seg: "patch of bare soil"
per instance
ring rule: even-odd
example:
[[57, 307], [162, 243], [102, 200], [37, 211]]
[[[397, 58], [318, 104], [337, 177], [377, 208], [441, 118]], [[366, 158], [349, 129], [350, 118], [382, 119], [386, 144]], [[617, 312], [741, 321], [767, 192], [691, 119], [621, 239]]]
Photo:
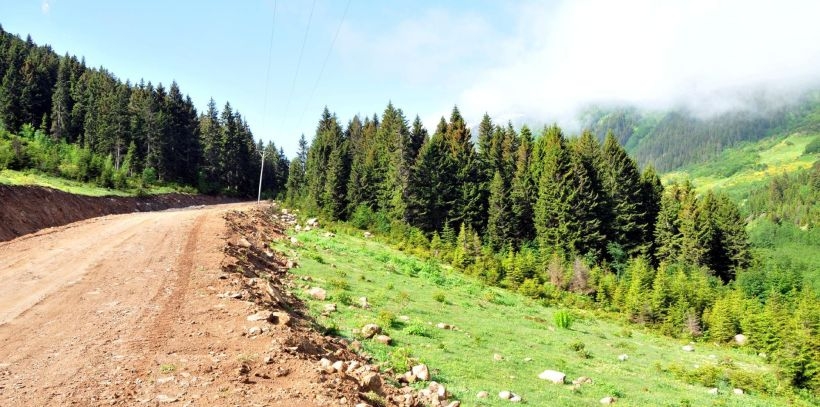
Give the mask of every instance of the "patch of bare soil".
[[194, 205], [210, 205], [237, 201], [229, 198], [201, 195], [169, 194], [141, 197], [93, 197], [76, 195], [48, 188], [33, 186], [18, 186], [0, 185], [0, 241], [5, 241], [46, 228], [64, 225], [77, 221], [105, 215], [152, 211], [186, 207]]

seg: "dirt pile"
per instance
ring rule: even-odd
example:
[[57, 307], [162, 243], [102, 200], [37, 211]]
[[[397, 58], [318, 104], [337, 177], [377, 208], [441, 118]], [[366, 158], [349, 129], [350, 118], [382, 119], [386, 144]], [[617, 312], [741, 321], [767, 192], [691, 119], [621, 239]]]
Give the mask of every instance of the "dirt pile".
[[72, 194], [48, 188], [32, 186], [16, 186], [0, 185], [0, 241], [5, 241], [46, 228], [59, 226], [82, 220], [105, 215], [152, 211], [193, 206], [232, 202], [236, 200], [219, 197], [198, 195], [170, 194], [142, 197], [91, 197]]
[[283, 377], [282, 363], [288, 368], [288, 372], [301, 372], [301, 378], [307, 382], [309, 390], [286, 389], [273, 383], [284, 400], [293, 400], [294, 394], [287, 393], [297, 391], [299, 398], [313, 400], [319, 405], [364, 405], [421, 406], [420, 402], [407, 394], [408, 390], [399, 389], [387, 383], [387, 373], [383, 373], [368, 359], [356, 353], [346, 339], [323, 335], [316, 330], [318, 326], [307, 313], [305, 305], [290, 292], [297, 288], [287, 270], [295, 265], [280, 253], [275, 253], [266, 245], [273, 240], [285, 238], [284, 229], [289, 218], [274, 207], [258, 207], [243, 211], [230, 211], [225, 215], [231, 235], [227, 240], [223, 270], [233, 289], [222, 295], [241, 301], [252, 301], [260, 311], [248, 318], [255, 319], [267, 318], [267, 331], [257, 330], [253, 332], [270, 339], [272, 346], [263, 351], [265, 356], [245, 365], [248, 377]]

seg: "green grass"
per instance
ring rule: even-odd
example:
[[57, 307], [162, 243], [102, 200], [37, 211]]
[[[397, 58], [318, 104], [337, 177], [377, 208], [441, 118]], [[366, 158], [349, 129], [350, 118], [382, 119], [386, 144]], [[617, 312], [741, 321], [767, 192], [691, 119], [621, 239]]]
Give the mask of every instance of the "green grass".
[[[102, 196], [135, 196], [137, 191], [125, 191], [100, 187], [93, 184], [74, 181], [63, 178], [46, 175], [34, 172], [4, 169], [0, 171], [0, 184], [13, 185], [29, 185], [46, 187], [78, 195], [93, 196], [97, 197]], [[170, 187], [151, 187], [144, 190], [148, 194], [166, 194], [180, 191]]]
[[[678, 378], [682, 373], [714, 368], [748, 373], [754, 377], [773, 377], [773, 368], [757, 356], [732, 348], [697, 343], [695, 352], [683, 352], [681, 348], [686, 342], [655, 335], [636, 326], [624, 326], [609, 317], [597, 316], [588, 311], [571, 310], [572, 320], [569, 329], [554, 328], [556, 309], [501, 289], [489, 287], [435, 263], [429, 262], [388, 247], [375, 240], [337, 231], [336, 237], [324, 237], [319, 230], [297, 234], [302, 246], [292, 247], [283, 241], [274, 245], [277, 249], [299, 256], [300, 267], [291, 271], [298, 276], [312, 276], [313, 284], [328, 289], [331, 303], [346, 298], [356, 305], [360, 296], [367, 296], [371, 309], [338, 306], [339, 311], [327, 317], [321, 315], [323, 302], [309, 299], [304, 293], [296, 293], [306, 301], [317, 322], [329, 330], [346, 337], [356, 337], [359, 328], [368, 323], [381, 323], [394, 342], [391, 347], [364, 340], [364, 350], [400, 373], [417, 359], [431, 367], [433, 379], [442, 383], [466, 405], [489, 406], [508, 406], [509, 402], [496, 398], [498, 391], [509, 390], [522, 396], [525, 404], [535, 406], [560, 406], [597, 405], [602, 397], [617, 395], [621, 406], [668, 406], [691, 405], [760, 406], [789, 405], [788, 400], [756, 393], [739, 396], [731, 394], [728, 384], [713, 380], [723, 393], [718, 396], [709, 395], [707, 386], [687, 383]], [[567, 374], [567, 382], [584, 375], [594, 382], [572, 392], [570, 385], [555, 385], [538, 379], [537, 375], [545, 369], [559, 370]], [[489, 391], [490, 399], [478, 400], [474, 395], [481, 390]], [[435, 327], [441, 321], [456, 328], [444, 331]], [[618, 361], [618, 354], [629, 354], [628, 361]], [[504, 356], [502, 361], [493, 360], [496, 353]], [[409, 316], [409, 321], [403, 322], [400, 316]], [[723, 366], [731, 359], [731, 369]]]
[[663, 175], [664, 183], [689, 179], [699, 191], [714, 190], [721, 190], [736, 198], [765, 183], [774, 175], [793, 172], [800, 169], [809, 168], [818, 158], [817, 154], [804, 154], [806, 146], [815, 139], [820, 138], [820, 134], [796, 134], [768, 138], [754, 143], [747, 143], [741, 146], [725, 150], [715, 159]]

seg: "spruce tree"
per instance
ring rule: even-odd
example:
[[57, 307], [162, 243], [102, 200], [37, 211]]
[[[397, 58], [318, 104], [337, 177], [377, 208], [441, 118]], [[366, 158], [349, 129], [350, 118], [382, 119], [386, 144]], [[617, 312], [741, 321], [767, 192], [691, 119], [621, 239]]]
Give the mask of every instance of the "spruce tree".
[[500, 172], [496, 170], [489, 188], [489, 196], [488, 215], [486, 239], [488, 245], [496, 251], [508, 244], [513, 236], [514, 221], [508, 188]]
[[601, 178], [611, 213], [605, 226], [608, 239], [619, 246], [630, 256], [645, 254], [649, 250], [648, 243], [644, 241], [648, 227], [646, 223], [646, 214], [639, 200], [642, 190], [640, 174], [636, 163], [620, 145], [614, 135], [609, 131], [603, 144]]

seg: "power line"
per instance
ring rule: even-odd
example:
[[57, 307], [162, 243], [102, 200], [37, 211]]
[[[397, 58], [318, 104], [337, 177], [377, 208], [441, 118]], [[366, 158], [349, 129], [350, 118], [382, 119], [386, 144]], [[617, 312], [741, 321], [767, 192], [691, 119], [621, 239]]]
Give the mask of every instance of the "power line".
[[345, 8], [340, 22], [338, 26], [334, 36], [330, 47], [328, 51], [321, 67], [319, 74], [302, 112], [298, 123], [301, 125], [312, 98], [317, 90], [320, 83], [329, 58], [332, 53], [334, 46], [344, 22], [350, 5], [352, 0], [348, 0], [347, 4]]
[[289, 95], [286, 101], [286, 105], [282, 119], [282, 122], [280, 127], [283, 126], [289, 112], [289, 109], [294, 90], [295, 90], [296, 81], [299, 72], [305, 46], [307, 40], [310, 27], [316, 3], [316, 0], [313, 0], [311, 9], [303, 40], [299, 56], [297, 63], [296, 71], [295, 71]]
[[275, 20], [276, 22], [277, 5], [278, 1], [274, 0], [273, 18], [270, 38], [269, 45], [268, 61], [265, 80], [265, 90], [263, 102], [263, 108], [262, 112], [263, 116], [263, 123], [267, 123], [267, 108], [269, 92], [269, 86], [270, 76], [272, 61], [272, 52], [274, 40], [275, 27], [276, 27]]
[[[274, 0], [273, 18], [269, 45], [268, 62], [265, 83], [265, 90], [263, 104], [263, 124], [267, 123], [267, 109], [271, 64], [273, 43], [276, 24], [275, 23], [276, 19], [277, 1]], [[261, 154], [261, 163], [259, 181], [257, 203], [261, 202], [261, 194], [263, 177], [265, 156], [265, 147], [263, 143]]]

